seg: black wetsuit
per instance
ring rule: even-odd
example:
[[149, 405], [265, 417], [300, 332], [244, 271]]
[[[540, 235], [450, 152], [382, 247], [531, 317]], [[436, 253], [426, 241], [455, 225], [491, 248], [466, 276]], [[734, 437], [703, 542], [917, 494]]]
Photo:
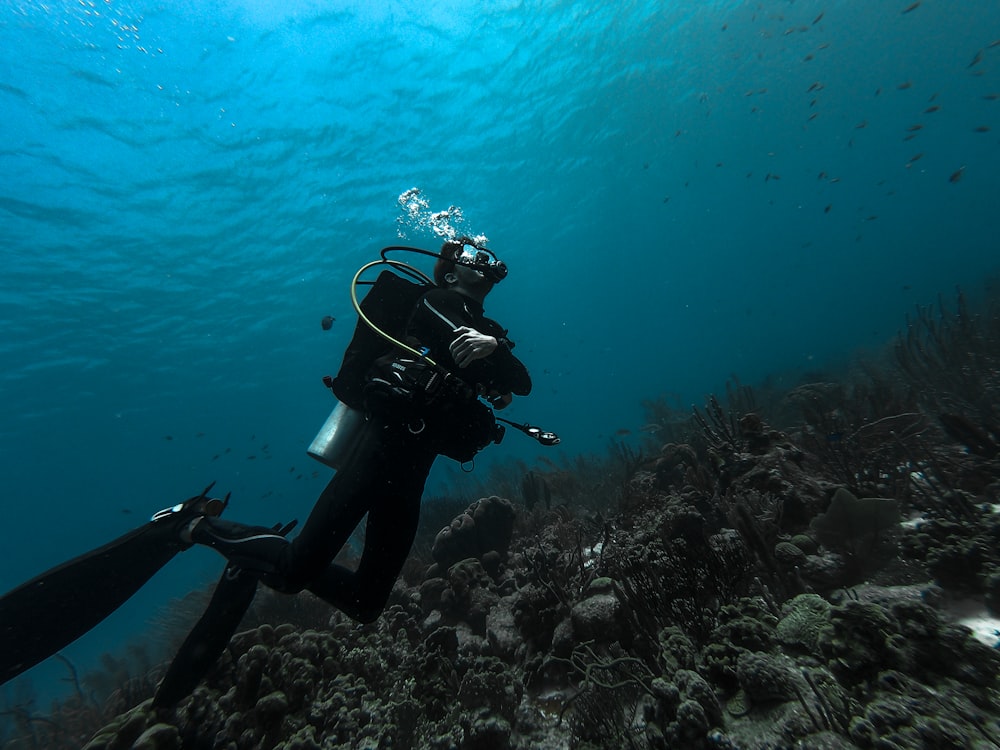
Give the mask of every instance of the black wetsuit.
[[[291, 542], [265, 528], [248, 535], [246, 526], [208, 517], [194, 531], [194, 541], [216, 548], [244, 570], [258, 574], [265, 584], [287, 593], [308, 589], [358, 621], [372, 621], [381, 613], [410, 550], [417, 529], [422, 491], [437, 452], [425, 434], [414, 432], [409, 424], [369, 414], [355, 446], [317, 501], [301, 532]], [[532, 381], [522, 363], [514, 356], [504, 328], [484, 316], [481, 304], [457, 292], [445, 289], [433, 289], [421, 297], [410, 319], [407, 333], [429, 349], [428, 356], [481, 393], [528, 395]], [[499, 345], [489, 356], [459, 369], [448, 349], [457, 336], [455, 329], [464, 325], [497, 338]], [[331, 562], [367, 512], [365, 545], [356, 571]]]

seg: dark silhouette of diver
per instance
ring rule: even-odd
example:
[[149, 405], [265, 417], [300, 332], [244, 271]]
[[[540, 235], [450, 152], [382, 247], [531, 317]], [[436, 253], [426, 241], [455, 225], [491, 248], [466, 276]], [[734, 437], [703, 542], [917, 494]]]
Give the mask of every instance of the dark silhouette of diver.
[[[479, 398], [500, 410], [532, 388], [527, 369], [513, 354], [506, 330], [483, 314], [483, 300], [506, 274], [506, 266], [491, 253], [467, 238], [445, 242], [440, 255], [411, 248], [386, 248], [382, 262], [413, 271], [408, 265], [386, 260], [387, 250], [411, 250], [436, 257], [432, 283], [416, 284], [384, 270], [358, 309], [360, 320], [337, 377], [328, 383], [340, 402], [364, 415], [348, 448], [339, 459], [337, 472], [318, 499], [297, 537], [286, 538], [294, 524], [272, 528], [242, 525], [218, 517], [228, 501], [208, 497], [209, 487], [199, 496], [157, 514], [148, 525], [29, 581], [0, 600], [0, 632], [7, 655], [0, 657], [0, 682], [11, 679], [77, 638], [121, 604], [177, 552], [198, 543], [216, 549], [229, 561], [208, 607], [179, 650], [157, 692], [153, 705], [170, 706], [189, 694], [226, 645], [253, 598], [259, 581], [281, 592], [310, 591], [358, 621], [371, 622], [382, 612], [414, 539], [425, 480], [438, 454], [466, 463], [490, 442], [500, 442], [503, 421], [549, 446], [558, 442], [556, 435], [498, 418]], [[43, 632], [34, 632], [28, 620], [37, 620], [42, 607], [77, 603], [85, 611], [70, 624], [49, 621]], [[367, 513], [365, 544], [356, 571], [332, 562]], [[102, 576], [103, 598], [93, 601], [94, 575]], [[406, 340], [398, 340], [385, 329], [392, 329]]]

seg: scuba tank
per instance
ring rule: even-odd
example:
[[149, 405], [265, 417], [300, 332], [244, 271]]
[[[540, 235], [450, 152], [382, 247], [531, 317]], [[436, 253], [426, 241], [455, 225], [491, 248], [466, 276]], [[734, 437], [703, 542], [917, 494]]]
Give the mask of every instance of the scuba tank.
[[[386, 339], [386, 332], [402, 339], [409, 316], [422, 295], [433, 282], [407, 265], [404, 270], [419, 281], [410, 281], [387, 269], [381, 272], [374, 282], [359, 282], [358, 279], [366, 269], [386, 263], [399, 271], [404, 264], [388, 261], [375, 261], [359, 270], [352, 283], [352, 299], [359, 316], [351, 341], [345, 352], [341, 366], [336, 378], [324, 377], [324, 382], [333, 392], [339, 401], [307, 449], [308, 455], [332, 468], [338, 469], [356, 440], [365, 422], [363, 393], [367, 375], [373, 363], [380, 357], [392, 351], [395, 345]], [[361, 302], [357, 301], [356, 288], [359, 283], [370, 285], [370, 289]]]
[[344, 459], [356, 440], [365, 422], [365, 417], [362, 411], [349, 407], [345, 402], [339, 402], [333, 410], [315, 437], [307, 450], [308, 455], [334, 469], [339, 469]]

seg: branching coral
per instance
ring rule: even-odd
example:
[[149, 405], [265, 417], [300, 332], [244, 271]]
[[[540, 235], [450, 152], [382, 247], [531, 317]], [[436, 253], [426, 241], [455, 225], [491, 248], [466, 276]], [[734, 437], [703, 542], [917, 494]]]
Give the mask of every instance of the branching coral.
[[980, 426], [982, 435], [988, 438], [991, 452], [1000, 439], [1000, 316], [1000, 305], [996, 299], [980, 315], [972, 314], [964, 296], [959, 290], [954, 311], [950, 310], [939, 300], [937, 316], [931, 308], [918, 308], [915, 319], [908, 319], [906, 334], [901, 336], [895, 345], [895, 355], [901, 371], [914, 386], [922, 403], [939, 413], [960, 414]]

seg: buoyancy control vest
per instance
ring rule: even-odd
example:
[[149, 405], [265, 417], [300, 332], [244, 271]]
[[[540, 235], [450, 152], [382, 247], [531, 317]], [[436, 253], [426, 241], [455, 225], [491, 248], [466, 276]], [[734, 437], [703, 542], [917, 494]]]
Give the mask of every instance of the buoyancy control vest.
[[[360, 304], [361, 309], [365, 316], [381, 330], [398, 340], [403, 340], [410, 315], [422, 295], [428, 289], [427, 285], [410, 281], [387, 269], [381, 272]], [[393, 352], [396, 347], [383, 336], [378, 334], [363, 320], [359, 319], [337, 375], [329, 384], [337, 399], [354, 409], [362, 409], [364, 405], [364, 389], [372, 366], [381, 357]]]

